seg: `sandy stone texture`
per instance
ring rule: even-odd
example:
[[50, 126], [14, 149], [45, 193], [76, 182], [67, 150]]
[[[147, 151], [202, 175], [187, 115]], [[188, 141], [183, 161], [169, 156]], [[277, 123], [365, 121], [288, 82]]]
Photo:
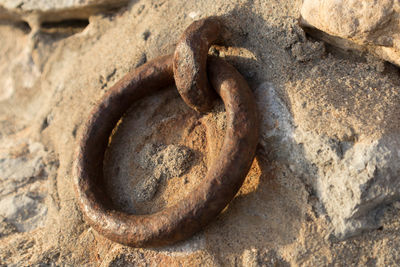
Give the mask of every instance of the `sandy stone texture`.
[[[0, 265], [147, 266], [395, 266], [400, 262], [400, 230], [399, 177], [400, 83], [398, 69], [392, 65], [366, 56], [344, 52], [306, 34], [299, 24], [302, 1], [277, 0], [271, 1], [244, 0], [236, 1], [168, 1], [134, 0], [117, 9], [109, 8], [92, 12], [90, 6], [75, 6], [77, 13], [71, 12], [56, 23], [41, 23], [55, 19], [52, 12], [42, 11], [31, 20], [27, 9], [15, 15], [12, 7], [5, 7], [6, 0], [0, 2], [12, 18], [0, 23]], [[213, 46], [213, 52], [233, 64], [246, 79], [255, 95], [260, 116], [261, 136], [255, 160], [240, 191], [227, 208], [210, 224], [190, 239], [168, 247], [145, 249], [126, 247], [107, 240], [86, 224], [78, 207], [73, 186], [73, 166], [83, 123], [104, 93], [127, 72], [156, 57], [172, 53], [179, 36], [192, 21], [212, 15], [220, 16], [229, 34], [223, 45]], [[208, 166], [219, 152], [225, 127], [225, 113], [222, 104], [217, 101], [212, 112], [199, 115], [184, 104], [175, 88], [171, 87], [132, 106], [115, 129], [107, 153], [104, 170], [108, 193], [118, 208], [126, 212], [141, 214], [151, 213], [175, 203], [201, 183]], [[29, 4], [37, 1], [20, 1]]]
[[[354, 49], [363, 52], [367, 51], [383, 59], [400, 66], [400, 55], [399, 51], [400, 45], [399, 27], [400, 9], [399, 1], [393, 0], [366, 1], [350, 0], [328, 0], [322, 1], [308, 0], [304, 0], [301, 10], [301, 22], [304, 27], [307, 27], [310, 33], [319, 37], [330, 43], [343, 49]], [[321, 30], [317, 33], [315, 29]]]
[[55, 1], [49, 0], [0, 0], [0, 19], [17, 22], [22, 20], [29, 23], [31, 28], [36, 28], [46, 23], [53, 22], [61, 22], [64, 20], [72, 20], [69, 22], [73, 22], [77, 20], [86, 19], [90, 16], [100, 13], [107, 13], [115, 11], [115, 10], [124, 6], [130, 1], [128, 0], [59, 0]]

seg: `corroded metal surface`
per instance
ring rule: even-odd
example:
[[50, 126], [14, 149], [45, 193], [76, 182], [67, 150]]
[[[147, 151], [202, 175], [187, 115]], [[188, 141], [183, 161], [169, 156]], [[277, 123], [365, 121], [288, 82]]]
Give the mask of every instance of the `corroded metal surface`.
[[227, 124], [225, 138], [221, 151], [209, 168], [207, 174], [202, 183], [184, 198], [174, 205], [154, 214], [142, 215], [127, 214], [116, 209], [105, 192], [103, 177], [103, 164], [104, 156], [112, 131], [121, 117], [134, 102], [161, 89], [173, 84], [172, 55], [156, 59], [129, 73], [109, 90], [91, 114], [85, 126], [77, 155], [75, 170], [75, 186], [77, 198], [86, 221], [97, 231], [111, 240], [127, 245], [137, 247], [161, 246], [174, 243], [189, 237], [206, 225], [222, 211], [236, 194], [243, 182], [254, 158], [256, 148], [258, 141], [258, 121], [255, 102], [252, 93], [243, 77], [229, 64], [218, 58], [210, 58], [208, 64], [208, 74], [212, 85], [224, 102], [227, 116]]
[[215, 17], [210, 17], [192, 23], [184, 32], [177, 44], [174, 54], [173, 66], [175, 83], [179, 93], [187, 105], [196, 110], [202, 112], [209, 111], [211, 107], [215, 94], [209, 85], [206, 68], [208, 51], [210, 47], [220, 36], [221, 26], [219, 20]]

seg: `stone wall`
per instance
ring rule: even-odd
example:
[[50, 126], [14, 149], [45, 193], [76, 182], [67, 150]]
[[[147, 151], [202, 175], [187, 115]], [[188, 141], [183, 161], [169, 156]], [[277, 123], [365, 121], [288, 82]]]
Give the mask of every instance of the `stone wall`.
[[[35, 265], [143, 266], [147, 265], [266, 266], [327, 266], [394, 265], [399, 262], [400, 230], [399, 179], [400, 81], [397, 67], [374, 57], [372, 53], [397, 64], [395, 59], [382, 56], [379, 52], [386, 43], [378, 35], [397, 18], [397, 6], [390, 0], [350, 12], [357, 7], [356, 1], [340, 1], [342, 6], [316, 5], [317, 1], [209, 1], [34, 1], [0, 1], [0, 192], [0, 264]], [[85, 223], [75, 198], [72, 169], [83, 123], [104, 93], [127, 72], [154, 58], [171, 53], [181, 33], [192, 21], [212, 15], [220, 16], [229, 34], [223, 45], [214, 46], [212, 51], [233, 64], [246, 79], [255, 95], [261, 123], [261, 136], [255, 161], [238, 195], [216, 220], [192, 238], [173, 246], [151, 249], [134, 249], [108, 241]], [[173, 87], [132, 106], [116, 129], [108, 150], [104, 168], [110, 196], [120, 209], [134, 213], [154, 212], [175, 203], [201, 183], [209, 164], [218, 153], [224, 131], [225, 113], [221, 102], [208, 114], [198, 114], [187, 108]], [[339, 37], [359, 53], [345, 52], [333, 36]], [[343, 22], [329, 23], [338, 13]], [[331, 8], [331, 16], [323, 15], [326, 8]], [[347, 34], [336, 34], [335, 30], [343, 30]]]

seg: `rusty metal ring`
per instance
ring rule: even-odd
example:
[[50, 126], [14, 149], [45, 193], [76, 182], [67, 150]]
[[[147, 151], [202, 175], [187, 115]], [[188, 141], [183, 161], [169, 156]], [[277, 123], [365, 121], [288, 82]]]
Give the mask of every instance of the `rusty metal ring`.
[[206, 68], [207, 62], [208, 51], [211, 45], [220, 38], [221, 24], [217, 17], [208, 17], [208, 18], [200, 20], [194, 22], [185, 30], [177, 44], [174, 54], [173, 69], [176, 86], [181, 96], [187, 105], [197, 111], [203, 112], [210, 111], [215, 93], [210, 87], [208, 81]]
[[225, 137], [222, 149], [209, 168], [203, 183], [175, 205], [153, 214], [143, 215], [128, 214], [117, 210], [113, 205], [104, 188], [103, 175], [103, 165], [104, 155], [109, 142], [109, 138], [117, 123], [129, 107], [136, 101], [173, 83], [172, 56], [168, 55], [154, 60], [132, 71], [110, 89], [102, 99], [99, 105], [95, 107], [84, 129], [77, 155], [75, 170], [75, 189], [81, 210], [88, 223], [97, 231], [109, 239], [125, 245], [136, 247], [151, 247], [171, 244], [191, 236], [219, 214], [228, 204], [240, 188], [250, 168], [253, 161], [258, 140], [258, 122], [254, 98], [246, 82], [234, 67], [220, 59], [210, 58], [208, 64], [208, 72], [212, 85], [221, 97], [225, 105], [227, 117], [227, 124]]

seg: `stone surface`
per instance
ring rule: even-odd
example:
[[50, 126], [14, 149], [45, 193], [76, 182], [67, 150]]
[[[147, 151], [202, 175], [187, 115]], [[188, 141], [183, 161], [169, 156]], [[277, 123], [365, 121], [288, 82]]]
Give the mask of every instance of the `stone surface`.
[[17, 232], [16, 226], [15, 226], [6, 219], [4, 217], [0, 219], [0, 238], [16, 232]]
[[37, 228], [44, 226], [46, 220], [47, 208], [45, 201], [48, 191], [46, 183], [49, 176], [53, 175], [57, 167], [57, 163], [53, 161], [45, 150], [43, 144], [22, 138], [17, 140], [9, 138], [1, 141], [0, 143], [0, 218], [2, 219], [0, 229], [0, 236], [6, 236], [14, 232], [29, 232]]
[[59, 21], [69, 19], [87, 19], [88, 17], [97, 13], [104, 12], [121, 7], [127, 4], [128, 0], [71, 0], [52, 1], [50, 0], [0, 0], [0, 19], [17, 20], [24, 20], [29, 23], [31, 27], [35, 27], [37, 23], [53, 21]]
[[182, 146], [153, 144], [146, 144], [140, 152], [137, 158], [138, 163], [147, 175], [143, 180], [136, 184], [134, 191], [134, 196], [138, 202], [148, 201], [153, 198], [158, 188], [158, 186], [161, 180], [170, 179], [175, 177], [179, 177], [188, 171], [193, 156], [190, 150]]
[[158, 180], [163, 179], [169, 179], [174, 177], [178, 177], [182, 175], [188, 171], [192, 157], [193, 156], [190, 150], [182, 146], [168, 145], [150, 144], [146, 144], [141, 151], [138, 157], [138, 162], [145, 170], [151, 169], [154, 177]]
[[63, 0], [59, 1], [39, 0], [2, 0], [0, 3], [5, 8], [10, 10], [15, 9], [19, 9], [25, 11], [36, 11], [45, 12], [49, 10], [55, 10], [76, 8], [94, 5], [105, 5], [118, 4], [124, 1], [108, 0], [95, 1], [91, 0]]
[[[372, 266], [396, 266], [400, 260], [398, 250], [400, 243], [400, 211], [397, 199], [398, 178], [398, 139], [400, 128], [400, 80], [397, 68], [376, 60], [343, 53], [320, 41], [309, 38], [298, 24], [302, 1], [247, 1], [169, 1], [133, 0], [123, 9], [102, 9], [100, 14], [87, 13], [88, 7], [81, 7], [70, 13], [59, 12], [62, 24], [51, 23], [52, 11], [23, 11], [11, 14], [13, 22], [0, 24], [0, 127], [1, 189], [10, 188], [0, 195], [0, 265], [144, 266], [149, 265], [178, 266]], [[193, 237], [175, 245], [156, 249], [129, 248], [107, 240], [86, 224], [75, 199], [72, 171], [84, 121], [103, 94], [126, 73], [149, 60], [172, 52], [180, 34], [192, 20], [220, 14], [230, 35], [222, 46], [214, 46], [213, 52], [233, 64], [245, 78], [256, 95], [262, 129], [259, 149], [250, 171], [242, 187], [232, 202], [214, 221]], [[206, 114], [196, 114], [183, 103], [175, 88], [171, 87], [135, 103], [126, 113], [113, 133], [104, 163], [106, 189], [117, 209], [134, 214], [152, 213], [172, 205], [194, 190], [203, 180], [209, 165], [218, 154], [224, 138], [226, 115], [222, 104], [217, 101], [214, 111]], [[66, 19], [86, 22], [78, 27], [62, 26]], [[152, 181], [155, 171], [171, 177]], [[138, 199], [137, 195], [144, 192], [150, 193]], [[14, 22], [27, 20], [29, 25]], [[36, 16], [30, 19], [29, 12]]]
[[272, 151], [279, 159], [287, 161], [293, 171], [301, 175], [308, 174], [307, 179], [322, 202], [327, 213], [332, 221], [336, 236], [340, 238], [348, 237], [359, 233], [364, 230], [378, 227], [380, 217], [377, 213], [382, 206], [400, 198], [400, 169], [398, 165], [399, 159], [399, 148], [400, 140], [398, 136], [390, 136], [372, 140], [368, 139], [359, 140], [354, 136], [349, 136], [344, 140], [330, 137], [306, 130], [300, 125], [296, 125], [287, 107], [278, 96], [273, 85], [268, 82], [260, 86], [256, 92], [259, 103], [265, 115], [262, 132], [265, 150], [269, 151], [268, 141], [278, 142], [278, 151]]
[[323, 32], [316, 32], [312, 29], [308, 29], [310, 33], [334, 45], [344, 49], [355, 49], [361, 51], [367, 51], [383, 59], [400, 66], [400, 58], [399, 47], [400, 41], [399, 34], [399, 22], [400, 6], [398, 1], [388, 0], [377, 1], [337, 0], [318, 1], [310, 0], [305, 0], [301, 9], [301, 22], [304, 27], [308, 28], [315, 28]]
[[43, 196], [34, 196], [28, 193], [29, 194], [24, 194], [12, 196], [4, 197], [0, 202], [0, 216], [6, 218], [6, 222], [11, 224], [16, 227], [16, 230], [20, 232], [26, 232], [34, 230], [38, 227], [43, 226], [46, 218], [47, 210], [46, 206], [43, 203]]
[[0, 196], [5, 196], [11, 193], [16, 192], [19, 188], [43, 178], [47, 175], [45, 171], [44, 158], [46, 155], [42, 144], [36, 142], [28, 143], [23, 142], [15, 147], [4, 146], [0, 148], [2, 151], [7, 150], [8, 153], [0, 154]]

